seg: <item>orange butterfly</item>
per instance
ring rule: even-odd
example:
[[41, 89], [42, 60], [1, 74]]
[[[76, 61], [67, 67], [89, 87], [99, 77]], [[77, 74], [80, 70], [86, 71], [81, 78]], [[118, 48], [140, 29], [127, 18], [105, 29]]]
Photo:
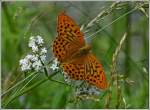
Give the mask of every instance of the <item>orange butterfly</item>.
[[102, 66], [98, 61], [94, 55], [90, 53], [90, 51], [91, 47], [85, 43], [84, 36], [82, 32], [80, 31], [80, 27], [68, 16], [64, 13], [66, 12], [63, 12], [58, 15], [58, 21], [57, 26], [58, 38], [57, 36], [53, 43], [53, 51], [54, 55], [58, 60], [60, 62], [61, 66], [63, 69], [63, 71], [67, 73], [71, 79], [79, 80], [83, 80], [101, 89], [106, 89], [107, 87], [107, 83], [105, 74], [102, 68]]

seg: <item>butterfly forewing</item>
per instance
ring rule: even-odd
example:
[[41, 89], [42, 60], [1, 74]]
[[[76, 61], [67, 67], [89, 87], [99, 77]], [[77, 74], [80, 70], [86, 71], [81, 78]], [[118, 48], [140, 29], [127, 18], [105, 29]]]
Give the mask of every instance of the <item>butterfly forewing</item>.
[[80, 29], [70, 17], [64, 14], [66, 13], [62, 12], [63, 13], [59, 14], [58, 19], [57, 29], [58, 35], [54, 41], [53, 44], [53, 52], [55, 57], [58, 58], [58, 61], [63, 62], [67, 61], [65, 60], [72, 56], [72, 54], [76, 52], [82, 47], [86, 44], [85, 43], [83, 35], [80, 31]]
[[59, 14], [58, 19], [57, 29], [58, 35], [59, 37], [63, 37], [67, 40], [71, 42], [80, 46], [80, 47], [84, 46], [85, 42], [84, 39], [83, 35], [84, 36], [82, 32], [80, 31], [80, 27], [68, 16], [64, 13], [66, 12], [63, 12]]
[[71, 55], [78, 50], [77, 46], [74, 45], [74, 46], [69, 42], [66, 40], [60, 37], [58, 37], [54, 40], [53, 45], [53, 50], [54, 56], [59, 60], [57, 61], [64, 62], [67, 58], [71, 57], [69, 56]]

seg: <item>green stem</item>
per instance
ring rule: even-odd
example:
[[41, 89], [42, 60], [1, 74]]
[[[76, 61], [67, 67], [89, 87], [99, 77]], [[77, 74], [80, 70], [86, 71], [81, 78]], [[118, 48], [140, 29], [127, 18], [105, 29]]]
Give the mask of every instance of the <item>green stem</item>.
[[[129, 61], [128, 56], [130, 56], [131, 52], [130, 48], [131, 50], [131, 42], [130, 44], [131, 40], [131, 14], [128, 14], [126, 17], [126, 29], [128, 34], [127, 35], [126, 41], [125, 44], [125, 56], [126, 54], [125, 59], [125, 63], [124, 61], [125, 69], [125, 73], [126, 77], [130, 76], [131, 72], [131, 66]], [[125, 83], [125, 89], [127, 94], [130, 95], [131, 95], [129, 86]], [[127, 12], [128, 12], [131, 8], [129, 3], [126, 8]]]
[[36, 73], [34, 72], [35, 73], [31, 74], [24, 79], [19, 82], [10, 88], [5, 91], [1, 96], [2, 97], [6, 95], [8, 93], [14, 88], [21, 84], [23, 82], [30, 77]]
[[61, 81], [56, 80], [49, 78], [50, 81], [52, 81], [65, 85], [70, 86], [72, 86], [68, 84]]
[[26, 87], [26, 91], [25, 89], [24, 91], [19, 93], [10, 99], [4, 106], [5, 107], [9, 104], [15, 99], [20, 96], [24, 94], [37, 87], [45, 82], [49, 80], [49, 77], [50, 78], [57, 74], [58, 72], [59, 71], [55, 72], [49, 76], [48, 77], [48, 78], [46, 78], [38, 82], [27, 88]]
[[39, 56], [39, 59], [42, 64], [42, 65], [44, 68], [43, 67], [45, 75], [48, 77], [48, 73], [46, 68], [43, 62]]
[[40, 81], [41, 82], [36, 83], [29, 87], [25, 90], [22, 92], [21, 92], [15, 96], [11, 99], [9, 99], [11, 100], [7, 102], [6, 105], [3, 106], [5, 107], [9, 104], [15, 99], [20, 96], [28, 92], [42, 84], [47, 81], [49, 80], [47, 78]]

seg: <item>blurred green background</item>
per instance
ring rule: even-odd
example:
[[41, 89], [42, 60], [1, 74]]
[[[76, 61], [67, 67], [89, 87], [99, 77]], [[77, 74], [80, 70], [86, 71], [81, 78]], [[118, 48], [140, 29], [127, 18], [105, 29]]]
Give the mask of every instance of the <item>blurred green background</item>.
[[[73, 18], [79, 26], [86, 24], [98, 15], [102, 10], [106, 10], [114, 2], [83, 2], [79, 1], [65, 2], [12, 2], [2, 2], [2, 23], [1, 27], [2, 37], [1, 43], [2, 59], [2, 68], [1, 66], [2, 76], [1, 80], [2, 84], [2, 93], [26, 77], [20, 70], [19, 65], [19, 60], [25, 56], [29, 52], [28, 45], [28, 40], [31, 35], [41, 35], [44, 39], [47, 49], [49, 47], [48, 53], [48, 57], [49, 61], [52, 54], [51, 49], [49, 48], [57, 33], [56, 29], [57, 17], [61, 11], [65, 10], [67, 14]], [[116, 48], [119, 44], [119, 42], [125, 32], [128, 33], [126, 41], [124, 43], [117, 60], [117, 66], [118, 74], [123, 75], [127, 77], [129, 81], [133, 81], [133, 84], [131, 85], [124, 81], [120, 82], [121, 89], [121, 93], [124, 98], [126, 102], [126, 108], [148, 108], [149, 98], [148, 100], [149, 92], [149, 75], [148, 71], [149, 67], [149, 53], [148, 46], [149, 34], [149, 29], [148, 25], [149, 21], [147, 16], [149, 8], [147, 2], [144, 6], [125, 16], [111, 25], [104, 29], [100, 33], [96, 34], [95, 39], [91, 41], [92, 51], [96, 56], [102, 63], [107, 76], [108, 82], [110, 78], [110, 74], [112, 63], [112, 56]], [[14, 89], [2, 98], [2, 107], [5, 108], [104, 108], [105, 102], [105, 97], [100, 100], [100, 102], [96, 102], [92, 100], [79, 101], [78, 103], [70, 102], [68, 101], [74, 96], [72, 88], [65, 85], [50, 81], [48, 81], [28, 92], [18, 97], [6, 106], [4, 106], [17, 89], [25, 85], [26, 81], [18, 87]], [[146, 2], [121, 2], [119, 8], [115, 8], [107, 15], [96, 24], [95, 24], [90, 28], [90, 32], [85, 34], [86, 37], [95, 32], [100, 28], [105, 26], [121, 16], [125, 13], [133, 9], [139, 3], [143, 4]], [[115, 87], [111, 89], [113, 90], [111, 105], [110, 103], [110, 108], [115, 108], [115, 106], [117, 99], [115, 95]], [[29, 86], [45, 78], [45, 74], [41, 74], [31, 82]], [[55, 79], [63, 81], [63, 76], [59, 74], [53, 78]], [[119, 108], [124, 108], [124, 104], [122, 102]]]

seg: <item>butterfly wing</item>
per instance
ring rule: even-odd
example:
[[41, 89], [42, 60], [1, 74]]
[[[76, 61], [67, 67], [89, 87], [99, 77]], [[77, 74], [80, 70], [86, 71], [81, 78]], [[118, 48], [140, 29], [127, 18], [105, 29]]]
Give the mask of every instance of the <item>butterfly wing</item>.
[[66, 64], [62, 64], [64, 65], [62, 66], [65, 73], [68, 74], [71, 79], [78, 80], [84, 80], [84, 75], [85, 77], [84, 72], [84, 64], [79, 64], [81, 65], [77, 64], [69, 63], [64, 63]]
[[72, 54], [79, 50], [79, 49], [85, 45], [85, 41], [83, 35], [84, 34], [80, 32], [80, 29], [78, 25], [77, 27], [77, 25], [69, 16], [65, 15], [65, 13], [63, 12], [59, 14], [58, 18], [58, 22], [57, 26], [58, 38], [57, 36], [53, 43], [53, 52], [55, 57], [58, 58], [58, 61], [63, 62], [65, 62], [66, 59], [70, 58]]
[[104, 71], [103, 72], [102, 66], [98, 61], [94, 55], [90, 54], [86, 55], [85, 55], [79, 58], [78, 58], [72, 62], [68, 63], [62, 64], [63, 69], [70, 77], [71, 78], [77, 80], [84, 80], [91, 84], [96, 86], [97, 87], [101, 89], [106, 89], [107, 87], [107, 83]]
[[65, 73], [67, 73], [71, 79], [80, 80], [84, 80], [85, 79], [84, 75], [85, 77], [85, 64], [84, 66], [85, 59], [85, 55], [82, 56], [77, 58], [70, 62], [62, 63], [62, 65], [61, 65]]
[[86, 69], [85, 80], [91, 84], [95, 85], [96, 86], [101, 89], [106, 89], [107, 87], [107, 82], [105, 74], [101, 64], [100, 63], [96, 58], [94, 55], [91, 54], [87, 56], [87, 61], [85, 65], [86, 65], [85, 68]]
[[59, 14], [58, 19], [57, 30], [59, 38], [60, 37], [62, 37], [66, 39], [71, 42], [76, 44], [82, 46], [86, 43], [85, 42], [83, 35], [84, 36], [82, 32], [80, 31], [80, 27], [75, 23], [73, 19], [66, 15], [65, 12], [63, 12]]

